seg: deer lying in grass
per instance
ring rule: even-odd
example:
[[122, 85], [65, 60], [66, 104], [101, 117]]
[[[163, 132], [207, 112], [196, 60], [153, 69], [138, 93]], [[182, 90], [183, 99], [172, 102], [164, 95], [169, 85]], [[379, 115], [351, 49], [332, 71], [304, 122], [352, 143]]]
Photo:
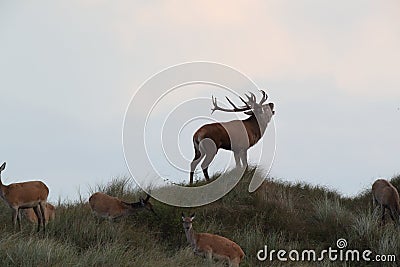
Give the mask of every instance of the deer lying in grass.
[[[46, 203], [45, 210], [45, 215], [46, 223], [52, 220], [54, 220], [55, 216], [55, 208], [52, 204], [48, 203]], [[32, 223], [38, 223], [38, 221], [33, 209], [25, 209], [24, 212], [24, 214], [27, 220], [28, 220]]]
[[14, 183], [7, 186], [2, 184], [1, 177], [1, 172], [5, 169], [6, 163], [4, 162], [0, 167], [0, 197], [3, 198], [13, 211], [12, 218], [15, 227], [18, 220], [19, 229], [22, 230], [21, 223], [21, 219], [20, 210], [23, 209], [33, 208], [35, 214], [39, 223], [37, 231], [40, 232], [40, 227], [41, 223], [45, 232], [46, 219], [45, 216], [45, 207], [49, 191], [48, 187], [44, 183], [40, 181], [34, 181], [18, 183]]
[[399, 194], [397, 190], [389, 181], [382, 179], [378, 179], [373, 183], [372, 187], [373, 201], [375, 205], [380, 205], [382, 212], [382, 223], [386, 222], [385, 221], [385, 210], [387, 209], [389, 210], [389, 214], [392, 220], [396, 223], [400, 223], [400, 213]]
[[227, 101], [232, 105], [232, 109], [223, 108], [218, 106], [216, 98], [212, 97], [213, 105], [212, 112], [218, 110], [226, 112], [243, 112], [251, 117], [243, 120], [235, 120], [226, 122], [206, 124], [199, 128], [193, 135], [193, 140], [195, 155], [190, 167], [190, 184], [193, 184], [193, 180], [194, 172], [198, 164], [203, 160], [201, 165], [206, 181], [209, 181], [208, 167], [217, 153], [219, 149], [232, 150], [234, 155], [236, 166], [247, 167], [247, 150], [258, 142], [261, 138], [266, 130], [267, 126], [275, 112], [273, 103], [264, 104], [268, 97], [266, 93], [261, 90], [262, 98], [257, 104], [255, 95], [251, 92], [249, 97], [247, 94], [248, 102], [240, 97], [245, 106], [237, 107], [230, 99], [226, 97]]
[[149, 201], [150, 197], [151, 196], [147, 195], [146, 199], [140, 198], [139, 202], [129, 203], [123, 201], [119, 199], [100, 192], [96, 192], [89, 199], [89, 203], [92, 210], [97, 216], [110, 219], [111, 220], [124, 216], [129, 215], [134, 213], [140, 209], [144, 208], [156, 214], [151, 203]]
[[195, 214], [193, 214], [189, 217], [185, 217], [183, 213], [182, 214], [183, 225], [188, 242], [193, 249], [195, 254], [206, 257], [210, 262], [214, 256], [214, 258], [228, 261], [229, 266], [233, 266], [238, 267], [245, 254], [238, 244], [224, 237], [217, 235], [206, 233], [196, 233], [193, 228], [192, 224]]

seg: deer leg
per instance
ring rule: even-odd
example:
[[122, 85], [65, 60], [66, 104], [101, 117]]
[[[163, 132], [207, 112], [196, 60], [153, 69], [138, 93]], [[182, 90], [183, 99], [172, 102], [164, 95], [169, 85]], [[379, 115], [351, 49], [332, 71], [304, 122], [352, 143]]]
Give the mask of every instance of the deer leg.
[[212, 263], [212, 252], [211, 251], [207, 251], [205, 254], [205, 256], [207, 259], [209, 263]]
[[22, 212], [21, 209], [18, 209], [17, 215], [17, 219], [20, 231], [22, 230], [22, 226], [21, 213]]
[[240, 155], [238, 151], [237, 153], [235, 150], [234, 154], [234, 158], [236, 163], [236, 167], [240, 167], [241, 165], [240, 159]]
[[241, 162], [242, 162], [242, 166], [245, 168], [247, 168], [248, 164], [247, 166], [247, 150], [242, 150], [240, 154]]
[[42, 221], [44, 232], [46, 231], [46, 224], [45, 209], [46, 204], [45, 202], [41, 202], [39, 203], [41, 215], [42, 217]]
[[235, 267], [239, 267], [240, 259], [238, 258], [234, 258], [233, 260], [229, 260], [229, 266]]
[[382, 219], [381, 217], [382, 221], [382, 224], [386, 223], [385, 222], [385, 208], [382, 204], [381, 206], [382, 210]]
[[389, 213], [392, 220], [396, 223], [395, 216], [394, 218], [395, 212], [391, 209], [389, 209]]
[[190, 170], [190, 185], [194, 184], [193, 183], [193, 180], [194, 172], [196, 168], [200, 161], [204, 158], [205, 154], [200, 153], [200, 152], [195, 146], [195, 156], [192, 162], [191, 161]]
[[209, 181], [210, 179], [208, 173], [208, 167], [210, 163], [211, 163], [214, 158], [216, 154], [217, 153], [208, 153], [210, 154], [206, 154], [204, 161], [203, 161], [201, 166], [203, 170], [203, 171], [206, 181]]
[[40, 230], [40, 226], [42, 221], [42, 217], [39, 211], [39, 206], [34, 206], [36, 207], [33, 207], [34, 212], [37, 218], [38, 225], [37, 232], [41, 231]]
[[22, 229], [21, 220], [20, 209], [18, 208], [16, 213], [18, 225], [20, 232]]
[[[14, 226], [14, 230], [16, 227], [17, 221], [19, 209], [17, 208], [13, 208], [12, 215], [12, 221]], [[19, 230], [21, 231], [21, 226]]]
[[209, 181], [208, 168], [210, 163], [211, 163], [215, 156], [217, 152], [217, 148], [214, 142], [210, 139], [205, 139], [201, 141], [200, 146], [200, 151], [202, 155], [205, 155], [205, 158], [201, 165], [204, 175], [206, 180]]

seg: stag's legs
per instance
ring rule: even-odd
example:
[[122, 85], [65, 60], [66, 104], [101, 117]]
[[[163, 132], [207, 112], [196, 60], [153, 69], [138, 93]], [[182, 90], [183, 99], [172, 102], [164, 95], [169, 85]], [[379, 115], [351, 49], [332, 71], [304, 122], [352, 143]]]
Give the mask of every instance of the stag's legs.
[[201, 154], [205, 154], [205, 158], [201, 165], [204, 175], [206, 180], [209, 181], [208, 168], [208, 167], [214, 158], [217, 152], [217, 149], [215, 143], [210, 139], [203, 139], [200, 144], [200, 148]]
[[200, 161], [204, 158], [205, 154], [200, 153], [199, 149], [196, 146], [195, 149], [195, 156], [192, 162], [191, 161], [190, 170], [190, 185], [192, 185], [193, 184], [193, 180], [194, 172], [196, 168]]
[[245, 150], [242, 150], [238, 151], [234, 151], [234, 156], [236, 164], [236, 167], [247, 167], [247, 151]]
[[240, 159], [240, 155], [239, 152], [234, 152], [234, 157], [236, 165], [236, 167], [240, 167], [241, 165]]
[[243, 167], [247, 167], [247, 152], [246, 150], [242, 150], [240, 153], [240, 156], [242, 164]]

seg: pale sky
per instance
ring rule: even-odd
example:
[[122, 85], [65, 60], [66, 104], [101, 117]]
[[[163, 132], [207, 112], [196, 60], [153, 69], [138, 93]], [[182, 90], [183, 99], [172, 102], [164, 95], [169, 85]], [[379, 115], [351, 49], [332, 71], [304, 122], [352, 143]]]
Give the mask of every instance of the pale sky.
[[[0, 108], [2, 119], [0, 151], [0, 161], [8, 164], [2, 178], [5, 184], [40, 178], [50, 187], [50, 200], [76, 199], [78, 188], [86, 198], [89, 186], [109, 181], [112, 177], [128, 174], [122, 149], [122, 127], [124, 114], [133, 94], [146, 79], [169, 66], [192, 61], [212, 61], [231, 66], [248, 76], [261, 88], [265, 88], [275, 105], [276, 157], [270, 175], [286, 181], [300, 181], [327, 186], [347, 195], [353, 195], [370, 186], [374, 179], [381, 177], [389, 178], [400, 173], [399, 153], [400, 149], [400, 3], [396, 1], [234, 1], [164, 1], [0, 1]], [[190, 145], [192, 132], [186, 131], [187, 139]], [[212, 100], [204, 109], [209, 112]], [[170, 172], [167, 165], [164, 173]]]

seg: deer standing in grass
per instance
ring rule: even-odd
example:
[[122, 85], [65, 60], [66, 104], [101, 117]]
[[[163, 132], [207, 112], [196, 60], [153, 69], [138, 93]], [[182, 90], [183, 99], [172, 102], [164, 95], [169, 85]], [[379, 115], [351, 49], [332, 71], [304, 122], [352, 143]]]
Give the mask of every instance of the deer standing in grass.
[[[52, 204], [48, 203], [46, 203], [45, 210], [45, 215], [46, 223], [52, 220], [54, 220], [55, 216], [55, 208]], [[31, 209], [26, 209], [24, 210], [24, 214], [27, 220], [28, 220], [32, 223], [38, 223], [38, 221], [35, 213], [33, 209], [29, 208]]]
[[37, 231], [40, 232], [40, 227], [41, 223], [45, 232], [46, 219], [45, 216], [45, 207], [49, 191], [48, 187], [44, 183], [40, 181], [35, 181], [16, 183], [11, 184], [7, 186], [2, 183], [1, 178], [1, 173], [6, 167], [5, 161], [0, 167], [0, 197], [3, 198], [13, 211], [12, 218], [15, 228], [17, 221], [20, 229], [22, 229], [21, 224], [21, 217], [20, 210], [23, 209], [33, 208], [33, 209], [38, 221], [38, 227]]
[[261, 138], [266, 130], [267, 126], [275, 112], [273, 103], [264, 104], [268, 97], [265, 92], [261, 89], [262, 99], [257, 103], [255, 95], [251, 92], [249, 97], [246, 93], [247, 101], [240, 97], [239, 98], [245, 105], [238, 107], [226, 96], [227, 101], [232, 105], [232, 109], [223, 108], [218, 106], [216, 98], [212, 97], [213, 106], [212, 112], [218, 110], [226, 112], [243, 112], [251, 117], [243, 120], [235, 120], [224, 122], [213, 123], [204, 125], [195, 132], [193, 136], [193, 140], [195, 155], [190, 167], [190, 184], [193, 183], [194, 172], [198, 164], [203, 160], [201, 166], [206, 180], [209, 182], [208, 167], [217, 153], [219, 149], [232, 150], [234, 155], [236, 166], [247, 167], [247, 150], [258, 142]]
[[380, 205], [382, 212], [382, 223], [386, 222], [385, 221], [385, 210], [387, 209], [389, 210], [389, 214], [392, 220], [396, 223], [400, 223], [400, 213], [399, 194], [396, 188], [388, 181], [384, 179], [378, 179], [373, 183], [372, 187], [373, 201], [375, 205]]
[[107, 218], [110, 220], [114, 220], [117, 218], [135, 213], [140, 209], [144, 208], [156, 214], [151, 203], [149, 201], [150, 197], [151, 196], [147, 195], [146, 199], [140, 198], [139, 202], [129, 203], [123, 201], [119, 199], [100, 192], [96, 192], [89, 199], [89, 203], [92, 210], [96, 215], [100, 217]]
[[182, 214], [183, 225], [188, 242], [193, 249], [195, 254], [206, 257], [211, 262], [213, 257], [220, 260], [225, 260], [229, 262], [229, 266], [238, 267], [241, 261], [245, 255], [242, 249], [234, 242], [224, 237], [217, 235], [206, 233], [196, 233], [193, 228], [192, 224], [196, 214], [193, 214], [189, 217], [185, 217], [183, 213]]

